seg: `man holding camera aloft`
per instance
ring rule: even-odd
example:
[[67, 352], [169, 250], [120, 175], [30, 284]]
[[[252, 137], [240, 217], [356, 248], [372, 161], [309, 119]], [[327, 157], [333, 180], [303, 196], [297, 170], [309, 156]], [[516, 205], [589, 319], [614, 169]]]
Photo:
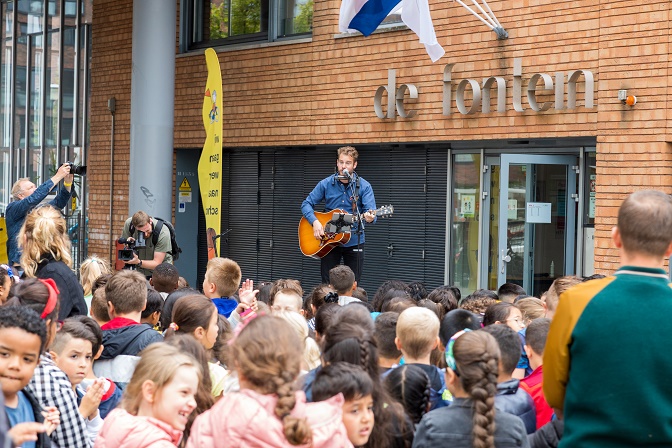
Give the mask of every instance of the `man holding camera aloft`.
[[6, 222], [8, 238], [7, 243], [7, 249], [10, 266], [19, 266], [22, 251], [18, 248], [17, 237], [27, 215], [39, 204], [44, 200], [51, 191], [60, 181], [64, 180], [63, 186], [55, 198], [49, 204], [59, 209], [65, 208], [71, 196], [71, 189], [74, 177], [71, 173], [72, 164], [64, 163], [57, 171], [55, 175], [38, 187], [28, 178], [21, 178], [14, 183], [11, 192], [13, 200], [7, 207], [5, 211]]
[[122, 240], [126, 239], [127, 247], [133, 248], [133, 257], [129, 260], [124, 260], [128, 268], [135, 269], [139, 272], [147, 277], [151, 277], [154, 269], [161, 263], [173, 263], [173, 258], [170, 252], [172, 248], [171, 241], [170, 231], [166, 225], [162, 226], [155, 245], [152, 237], [158, 222], [143, 211], [138, 211], [130, 218], [126, 220], [122, 234]]

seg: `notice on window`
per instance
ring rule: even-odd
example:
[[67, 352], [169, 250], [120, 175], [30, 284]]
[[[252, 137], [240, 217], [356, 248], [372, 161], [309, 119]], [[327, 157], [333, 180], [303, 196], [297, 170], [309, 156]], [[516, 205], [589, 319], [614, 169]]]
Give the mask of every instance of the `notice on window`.
[[516, 199], [508, 199], [507, 208], [507, 219], [510, 220], [517, 220], [518, 218], [518, 204]]
[[544, 203], [528, 202], [526, 210], [526, 223], [551, 223], [551, 203]]
[[466, 218], [473, 218], [475, 213], [475, 195], [461, 195], [461, 215]]

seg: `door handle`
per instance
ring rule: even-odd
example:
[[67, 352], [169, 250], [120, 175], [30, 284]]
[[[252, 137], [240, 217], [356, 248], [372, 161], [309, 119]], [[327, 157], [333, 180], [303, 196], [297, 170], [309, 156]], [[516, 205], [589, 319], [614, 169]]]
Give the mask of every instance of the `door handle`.
[[501, 253], [501, 262], [502, 260], [501, 267], [501, 274], [504, 274], [505, 270], [505, 263], [507, 263], [511, 261], [511, 256], [506, 253], [506, 250], [502, 250]]
[[394, 248], [393, 244], [389, 244], [387, 247], [388, 257], [392, 257], [392, 253], [394, 249]]

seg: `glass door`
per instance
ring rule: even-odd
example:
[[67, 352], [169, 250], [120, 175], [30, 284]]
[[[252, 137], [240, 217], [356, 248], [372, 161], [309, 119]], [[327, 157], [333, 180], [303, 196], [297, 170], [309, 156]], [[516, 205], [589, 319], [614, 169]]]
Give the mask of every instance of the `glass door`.
[[577, 196], [577, 175], [575, 168], [578, 164], [576, 156], [503, 154], [500, 161], [499, 176], [499, 187], [498, 228], [492, 228], [493, 243], [496, 231], [497, 262], [492, 267], [497, 269], [497, 286], [507, 282], [521, 285], [529, 294], [537, 297], [549, 288], [555, 278], [574, 274]]

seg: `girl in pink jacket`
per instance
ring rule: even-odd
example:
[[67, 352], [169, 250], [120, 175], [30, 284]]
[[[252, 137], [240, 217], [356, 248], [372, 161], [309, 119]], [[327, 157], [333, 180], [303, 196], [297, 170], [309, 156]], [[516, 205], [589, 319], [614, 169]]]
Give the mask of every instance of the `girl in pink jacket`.
[[165, 343], [154, 343], [141, 352], [141, 358], [136, 367], [133, 375], [124, 392], [120, 407], [112, 411], [107, 417], [95, 443], [95, 448], [113, 447], [118, 448], [170, 448], [178, 445], [189, 416], [196, 407], [195, 394], [203, 374], [202, 370], [191, 356], [183, 353], [177, 348]]
[[304, 392], [294, 391], [294, 383], [299, 373], [302, 357], [302, 342], [286, 321], [274, 316], [259, 316], [248, 322], [233, 342], [231, 348], [233, 360], [232, 365], [236, 368], [240, 384], [240, 392], [226, 394], [209, 410], [199, 416], [192, 427], [190, 437], [187, 443], [188, 448], [244, 447], [249, 448], [288, 448], [296, 446], [318, 448], [352, 448], [341, 417], [344, 399], [341, 394], [329, 400], [317, 403], [306, 403]]

